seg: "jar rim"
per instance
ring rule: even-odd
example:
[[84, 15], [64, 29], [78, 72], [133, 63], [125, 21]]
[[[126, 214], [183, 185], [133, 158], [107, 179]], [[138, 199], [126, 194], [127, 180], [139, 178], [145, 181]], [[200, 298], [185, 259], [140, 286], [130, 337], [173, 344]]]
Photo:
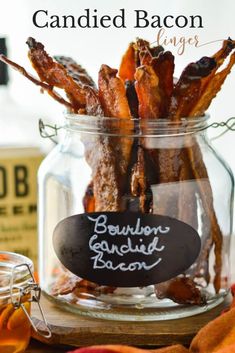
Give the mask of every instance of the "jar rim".
[[23, 255], [16, 253], [4, 251], [0, 251], [0, 297], [6, 294], [10, 295], [10, 285], [12, 276], [12, 272], [15, 266], [23, 265], [17, 268], [17, 271], [14, 272], [16, 276], [15, 281], [19, 286], [23, 286], [27, 283], [30, 278], [28, 268], [33, 272], [33, 262], [27, 257]]
[[182, 117], [177, 121], [173, 121], [169, 119], [130, 119], [111, 117], [104, 117], [84, 115], [65, 112], [66, 123], [65, 128], [69, 130], [92, 134], [96, 134], [112, 136], [144, 137], [165, 136], [192, 134], [206, 129], [208, 124], [207, 123], [210, 117], [208, 113], [201, 117]]

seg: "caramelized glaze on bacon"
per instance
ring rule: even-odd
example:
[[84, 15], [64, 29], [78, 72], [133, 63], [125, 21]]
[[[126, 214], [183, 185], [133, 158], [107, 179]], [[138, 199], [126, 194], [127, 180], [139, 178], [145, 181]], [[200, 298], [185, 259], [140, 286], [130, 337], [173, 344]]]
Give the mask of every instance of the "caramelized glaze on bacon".
[[54, 56], [54, 59], [65, 68], [68, 73], [73, 79], [76, 82], [81, 85], [84, 85], [89, 86], [93, 88], [96, 88], [95, 82], [93, 80], [88, 74], [86, 70], [79, 64], [70, 57], [62, 56]]
[[[109, 117], [113, 117], [126, 120], [127, 122], [126, 126], [122, 131], [123, 134], [130, 135], [133, 129], [133, 125], [131, 122], [131, 114], [130, 109], [126, 95], [126, 91], [125, 86], [123, 82], [117, 75], [117, 70], [113, 69], [106, 65], [102, 65], [99, 74], [99, 95], [102, 106], [104, 110], [105, 116]], [[116, 140], [115, 148], [117, 153], [120, 148], [121, 157], [119, 159], [119, 165], [120, 173], [124, 175], [127, 171], [128, 166], [129, 164], [131, 151], [133, 140], [128, 137], [119, 139]]]
[[194, 63], [189, 64], [183, 71], [179, 79], [174, 88], [172, 96], [171, 101], [169, 112], [172, 117], [172, 120], [177, 121], [182, 117], [188, 117], [192, 107], [198, 100], [200, 96], [201, 92], [202, 82], [202, 78], [208, 76], [216, 66], [216, 62], [214, 58], [207, 57], [203, 57], [198, 61]]
[[126, 80], [130, 80], [130, 81], [134, 80], [134, 76], [136, 68], [136, 51], [134, 45], [134, 43], [130, 43], [127, 49], [127, 50], [123, 56], [121, 62], [119, 69], [119, 73], [118, 71], [119, 77], [123, 80], [124, 84]]
[[162, 299], [167, 298], [172, 300], [177, 303], [181, 304], [202, 305], [206, 305], [206, 300], [201, 294], [200, 290], [196, 286], [192, 279], [188, 277], [177, 277], [163, 283], [157, 284], [155, 286], [155, 290], [157, 298]]
[[161, 98], [159, 88], [159, 79], [151, 66], [144, 65], [137, 68], [135, 75], [136, 84], [135, 85], [139, 103], [139, 117], [143, 119], [148, 119], [152, 120], [160, 117], [160, 102]]

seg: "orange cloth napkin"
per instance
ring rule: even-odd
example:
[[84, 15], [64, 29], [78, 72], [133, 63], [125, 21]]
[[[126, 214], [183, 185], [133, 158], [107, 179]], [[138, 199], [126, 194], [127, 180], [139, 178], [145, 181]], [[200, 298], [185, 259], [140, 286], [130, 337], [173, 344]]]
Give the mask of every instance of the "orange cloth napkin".
[[119, 345], [101, 345], [81, 348], [69, 353], [235, 353], [235, 283], [231, 289], [233, 297], [233, 301], [229, 309], [217, 318], [210, 322], [199, 331], [192, 341], [189, 350], [181, 345], [175, 345], [150, 351], [150, 350], [141, 349], [129, 346]]

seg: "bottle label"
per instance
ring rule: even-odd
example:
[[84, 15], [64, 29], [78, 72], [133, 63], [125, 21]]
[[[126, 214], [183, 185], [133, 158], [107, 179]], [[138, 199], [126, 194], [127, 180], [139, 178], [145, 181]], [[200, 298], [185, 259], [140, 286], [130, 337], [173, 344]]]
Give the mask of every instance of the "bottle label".
[[43, 156], [37, 148], [10, 148], [1, 150], [0, 155], [0, 249], [3, 251], [9, 251], [22, 254], [33, 260], [35, 267], [37, 267], [38, 240], [37, 239], [37, 170], [43, 158]]
[[55, 251], [59, 259], [68, 270], [82, 278], [99, 284], [120, 287], [141, 287], [166, 281], [186, 271], [196, 260], [200, 252], [201, 242], [199, 235], [191, 226], [176, 219], [165, 216], [130, 212], [97, 212], [71, 216], [63, 220], [56, 226], [53, 236], [53, 243]]

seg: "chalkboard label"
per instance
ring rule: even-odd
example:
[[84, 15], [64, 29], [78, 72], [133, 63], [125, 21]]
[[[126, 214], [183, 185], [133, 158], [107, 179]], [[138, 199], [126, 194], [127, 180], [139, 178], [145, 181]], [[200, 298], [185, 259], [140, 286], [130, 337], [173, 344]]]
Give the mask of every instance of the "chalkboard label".
[[56, 226], [53, 236], [53, 243], [55, 251], [59, 259], [66, 268], [81, 278], [103, 285], [122, 287], [128, 287], [145, 286], [162, 282], [170, 279], [180, 274], [186, 270], [194, 263], [200, 252], [201, 244], [199, 235], [192, 227], [178, 220], [166, 216], [127, 212], [98, 212], [94, 213], [75, 215], [64, 219]]

